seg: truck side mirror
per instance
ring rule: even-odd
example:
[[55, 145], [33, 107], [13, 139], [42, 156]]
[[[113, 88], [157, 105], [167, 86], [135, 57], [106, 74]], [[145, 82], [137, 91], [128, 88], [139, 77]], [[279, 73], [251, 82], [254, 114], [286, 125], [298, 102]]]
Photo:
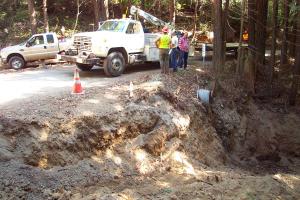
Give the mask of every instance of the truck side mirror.
[[26, 42], [26, 47], [30, 47], [31, 46], [29, 42]]

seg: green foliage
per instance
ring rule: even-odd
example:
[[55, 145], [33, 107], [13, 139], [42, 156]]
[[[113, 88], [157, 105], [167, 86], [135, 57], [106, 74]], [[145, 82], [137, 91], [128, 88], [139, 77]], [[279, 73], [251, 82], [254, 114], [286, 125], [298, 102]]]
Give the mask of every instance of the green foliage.
[[183, 7], [182, 4], [181, 4], [178, 2], [176, 2], [176, 9], [180, 11], [180, 9], [181, 11]]
[[296, 20], [297, 13], [300, 12], [300, 6], [297, 6], [297, 4], [296, 0], [292, 1], [289, 5], [290, 9], [289, 17], [290, 15], [289, 19], [289, 23], [292, 23], [295, 18]]
[[[30, 35], [30, 31], [28, 9], [27, 0], [20, 0], [16, 1], [8, 0], [0, 0], [0, 35], [2, 40], [9, 37], [9, 39], [22, 40]], [[75, 21], [77, 10], [76, 0], [48, 0], [48, 9], [50, 30], [58, 33], [63, 25], [67, 31], [73, 29]], [[196, 0], [176, 0], [176, 6], [177, 11], [180, 11], [176, 19], [177, 27], [182, 27], [192, 29], [191, 17], [193, 14]], [[201, 9], [198, 13], [198, 17], [197, 30], [206, 31], [212, 30], [211, 26], [212, 22], [212, 0], [197, 0]], [[89, 24], [94, 23], [94, 11], [92, 0], [79, 0], [86, 2], [80, 7], [81, 15], [80, 13], [77, 29], [79, 31], [93, 30]], [[169, 14], [168, 12], [170, 0], [164, 0], [159, 1], [155, 0], [143, 0], [144, 4], [145, 10], [158, 17], [166, 21], [169, 21]], [[141, 6], [142, 0], [109, 0], [110, 15], [119, 16], [123, 13], [132, 5]], [[235, 30], [239, 30], [241, 11], [241, 0], [230, 0], [228, 21]], [[38, 31], [43, 33], [42, 0], [35, 0], [35, 8], [37, 12]], [[290, 14], [289, 21], [292, 22], [300, 8], [296, 6], [296, 0], [292, 0], [289, 6], [290, 8]], [[283, 8], [282, 1], [279, 1], [278, 19], [281, 23], [283, 20]], [[272, 16], [272, 2], [269, 5], [269, 17]], [[163, 11], [162, 13], [156, 9], [159, 2]], [[8, 29], [9, 36], [5, 36], [4, 29]], [[183, 15], [183, 13], [188, 13], [188, 17]]]
[[4, 20], [6, 16], [8, 14], [2, 11], [0, 11], [0, 21], [4, 21]]
[[199, 30], [202, 32], [206, 32], [211, 30], [212, 29], [209, 24], [205, 23], [200, 23], [199, 26]]
[[19, 8], [16, 12], [16, 13], [13, 17], [13, 21], [18, 22], [28, 22], [29, 18], [28, 11], [23, 9], [24, 8]]

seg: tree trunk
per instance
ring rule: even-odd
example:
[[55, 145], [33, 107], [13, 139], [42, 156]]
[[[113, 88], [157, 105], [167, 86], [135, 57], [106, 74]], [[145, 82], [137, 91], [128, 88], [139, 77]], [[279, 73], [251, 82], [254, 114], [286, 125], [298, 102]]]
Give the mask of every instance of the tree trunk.
[[217, 72], [217, 76], [223, 69], [224, 62], [223, 57], [223, 52], [222, 48], [223, 44], [223, 37], [222, 30], [224, 30], [222, 26], [222, 0], [213, 0], [213, 20], [214, 18], [213, 25], [214, 34], [213, 45], [213, 66], [214, 68]]
[[283, 8], [284, 16], [283, 27], [284, 25], [282, 42], [281, 51], [281, 56], [280, 61], [281, 65], [283, 65], [287, 64], [288, 60], [287, 52], [288, 48], [287, 39], [288, 41], [288, 29], [289, 21], [288, 23], [289, 13], [289, 6], [290, 0], [284, 0], [283, 3]]
[[256, 57], [255, 61], [256, 69], [260, 68], [264, 66], [265, 58], [265, 54], [266, 44], [265, 46], [266, 38], [266, 33], [268, 6], [268, 0], [258, 0], [256, 6], [257, 4], [257, 16], [256, 21], [257, 19], [256, 28], [255, 42], [256, 52]]
[[[175, 15], [176, 17], [175, 9], [175, 5], [176, 1], [174, 0], [169, 0], [169, 7], [170, 17], [169, 21], [170, 21], [172, 25], [175, 25]], [[198, 2], [198, 0], [195, 1]]]
[[195, 34], [197, 26], [197, 19], [198, 5], [199, 1], [197, 0], [195, 1], [194, 14], [194, 24], [192, 36], [192, 42], [194, 40], [195, 36]]
[[96, 29], [98, 29], [98, 25], [100, 20], [100, 9], [99, 0], [93, 0], [94, 12], [94, 22]]
[[278, 28], [277, 22], [278, 12], [278, 0], [273, 0], [273, 13], [272, 20], [273, 24], [272, 37], [271, 56], [270, 67], [269, 72], [270, 70], [270, 85], [272, 85], [274, 69], [276, 62], [276, 40]]
[[158, 18], [161, 18], [161, 13], [162, 15], [161, 10], [161, 1], [158, 1], [158, 12], [159, 10]]
[[49, 30], [49, 24], [48, 20], [47, 5], [47, 0], [43, 0], [43, 9], [44, 23], [44, 28], [45, 32], [47, 32], [48, 34]]
[[[293, 77], [292, 84], [289, 97], [289, 101], [290, 105], [295, 105], [298, 92], [300, 75], [300, 19], [300, 11], [298, 10], [297, 18], [297, 22], [296, 31], [297, 29], [296, 36], [297, 34], [296, 41], [296, 45], [295, 43], [296, 48], [295, 63]], [[300, 6], [300, 4], [299, 0], [298, 0], [297, 5]]]
[[255, 93], [255, 80], [256, 76], [255, 57], [256, 55], [255, 50], [255, 38], [256, 26], [255, 28], [256, 23], [255, 18], [256, 20], [256, 0], [248, 0], [248, 45], [248, 72], [247, 77], [248, 87], [249, 91], [253, 94]]
[[77, 7], [77, 11], [75, 23], [73, 30], [73, 35], [74, 35], [78, 22], [79, 17], [80, 13], [80, 5], [81, 7], [80, 2], [79, 0], [76, 1]]
[[14, 0], [13, 2], [13, 6], [12, 7], [15, 12], [20, 5], [20, 1], [18, 0]]
[[37, 28], [36, 13], [34, 6], [34, 0], [27, 0], [28, 4], [28, 7], [30, 19], [31, 32], [32, 34], [36, 34], [37, 32]]
[[144, 10], [145, 10], [145, 0], [141, 0], [141, 9]]
[[100, 6], [101, 14], [100, 12], [101, 21], [104, 21], [108, 19], [109, 18], [109, 14], [108, 5], [109, 7], [108, 2], [108, 0], [100, 0]]
[[238, 64], [236, 70], [236, 74], [237, 78], [238, 78], [241, 72], [242, 60], [243, 56], [241, 55], [243, 54], [242, 47], [242, 42], [244, 26], [245, 11], [246, 5], [245, 0], [242, 0], [242, 7], [241, 16], [240, 33], [239, 39], [238, 54]]
[[290, 35], [289, 38], [289, 54], [291, 57], [295, 57], [296, 53], [296, 44], [295, 46], [296, 41], [297, 29], [296, 30], [297, 25], [297, 21], [294, 17], [293, 22], [293, 24], [292, 29], [289, 35]]
[[223, 16], [222, 24], [223, 28], [223, 35], [222, 37], [224, 42], [223, 43], [222, 52], [223, 50], [223, 60], [225, 64], [226, 61], [226, 51], [227, 35], [227, 30], [228, 32], [227, 28], [228, 28], [227, 22], [228, 14], [229, 4], [229, 0], [226, 0], [225, 3], [224, 11]]
[[132, 1], [131, 0], [127, 0], [126, 13], [127, 16], [131, 15], [130, 14], [130, 8], [132, 4]]
[[248, 0], [248, 34], [249, 36], [248, 41], [249, 49], [250, 49], [249, 53], [253, 55], [254, 58], [255, 54], [255, 42], [256, 22], [256, 4], [256, 0]]
[[104, 6], [105, 20], [109, 19], [109, 1], [108, 0], [104, 0]]

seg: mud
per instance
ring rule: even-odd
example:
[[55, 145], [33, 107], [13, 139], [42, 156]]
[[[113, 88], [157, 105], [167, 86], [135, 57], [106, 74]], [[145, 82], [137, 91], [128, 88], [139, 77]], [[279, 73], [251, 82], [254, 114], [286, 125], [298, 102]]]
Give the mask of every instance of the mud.
[[[134, 81], [134, 96], [130, 98], [128, 90], [129, 81], [107, 88], [91, 88], [84, 96], [76, 97], [63, 93], [53, 98], [43, 96], [11, 105], [1, 109], [0, 122], [0, 199], [208, 199], [296, 199], [300, 198], [299, 151], [299, 115], [295, 112], [285, 115], [261, 109], [252, 101], [248, 101], [246, 96], [231, 94], [236, 90], [221, 89], [230, 96], [226, 100], [217, 96], [211, 106], [204, 105], [195, 97], [194, 90], [200, 87], [209, 87], [211, 76], [204, 66], [201, 73], [194, 68], [188, 71], [181, 71], [170, 78], [159, 75], [149, 75]], [[237, 100], [231, 99], [234, 95], [242, 98]]]

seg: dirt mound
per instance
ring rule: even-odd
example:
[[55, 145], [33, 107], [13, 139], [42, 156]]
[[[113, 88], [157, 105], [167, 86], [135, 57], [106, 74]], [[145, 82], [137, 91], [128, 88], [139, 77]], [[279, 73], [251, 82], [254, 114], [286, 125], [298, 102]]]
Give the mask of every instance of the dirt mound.
[[[79, 115], [70, 119], [66, 118], [59, 121], [55, 119], [47, 121], [43, 120], [29, 120], [1, 117], [0, 160], [9, 165], [2, 165], [1, 176], [9, 182], [5, 188], [10, 188], [16, 184], [25, 185], [23, 189], [19, 187], [13, 190], [26, 196], [29, 191], [34, 193], [41, 190], [38, 184], [45, 184], [55, 192], [60, 184], [49, 183], [49, 178], [32, 183], [28, 182], [35, 173], [42, 177], [51, 177], [55, 183], [61, 178], [60, 169], [71, 174], [70, 170], [76, 168], [90, 168], [97, 163], [97, 168], [107, 164], [110, 169], [109, 177], [121, 176], [115, 174], [113, 168], [117, 171], [122, 170], [121, 175], [128, 173], [134, 174], [139, 173], [146, 174], [153, 173], [159, 168], [163, 170], [171, 170], [173, 165], [171, 161], [175, 154], [181, 158], [185, 165], [189, 166], [188, 159], [214, 166], [226, 162], [225, 153], [214, 129], [210, 126], [199, 129], [201, 123], [206, 124], [199, 102], [191, 102], [185, 105], [172, 94], [162, 89], [153, 87], [156, 89], [137, 89], [133, 99], [120, 99], [123, 107], [121, 112], [110, 108], [110, 113]], [[17, 180], [10, 175], [15, 172], [20, 173]], [[68, 175], [68, 181], [73, 182], [74, 176]], [[77, 106], [86, 109], [84, 102]], [[6, 166], [13, 166], [14, 170], [7, 170]], [[90, 174], [95, 170], [86, 169]], [[44, 192], [37, 196], [44, 196]], [[61, 113], [66, 112], [61, 109]], [[52, 171], [42, 171], [46, 169]], [[180, 109], [177, 105], [181, 105]]]
[[[120, 86], [99, 92], [92, 91], [83, 98], [61, 97], [62, 101], [51, 104], [51, 112], [44, 116], [45, 105], [33, 102], [29, 105], [37, 105], [37, 112], [30, 114], [25, 118], [15, 115], [7, 108], [0, 117], [0, 199], [18, 198], [23, 199], [157, 199], [188, 199], [202, 198], [210, 199], [217, 198], [232, 199], [232, 195], [225, 192], [226, 190], [235, 191], [239, 198], [256, 198], [257, 192], [262, 199], [273, 199], [280, 195], [289, 198], [295, 197], [299, 194], [286, 184], [298, 189], [298, 176], [287, 174], [281, 174], [277, 177], [270, 175], [255, 177], [252, 171], [243, 171], [233, 166], [231, 161], [243, 161], [242, 155], [259, 160], [260, 149], [251, 154], [249, 148], [259, 142], [258, 135], [249, 141], [245, 139], [249, 137], [253, 131], [255, 119], [249, 118], [249, 113], [242, 114], [235, 106], [231, 107], [225, 102], [215, 100], [212, 109], [199, 102], [192, 91], [201, 85], [207, 87], [206, 74], [196, 76], [193, 70], [177, 73], [172, 78], [153, 75], [146, 80], [134, 82], [134, 97], [129, 99], [127, 86]], [[30, 108], [21, 105], [23, 113], [29, 112]], [[275, 150], [287, 153], [283, 147]], [[295, 140], [293, 144], [296, 148], [298, 144]], [[273, 136], [277, 141], [277, 133]], [[297, 160], [293, 160], [297, 166]], [[291, 142], [287, 140], [284, 144]]]
[[[201, 120], [200, 111], [194, 106], [194, 114], [188, 115], [182, 110], [171, 109], [170, 112], [167, 107], [172, 107], [172, 99], [171, 94], [165, 99], [161, 94], [161, 89], [157, 94], [153, 94], [149, 100], [138, 103], [147, 96], [150, 96], [149, 92], [146, 92], [127, 105], [122, 112], [115, 112], [111, 113], [107, 116], [96, 116], [98, 115], [76, 117], [69, 120], [65, 120], [52, 126], [51, 122], [45, 123], [38, 121], [32, 121], [28, 122], [11, 119], [1, 119], [1, 125], [3, 132], [1, 140], [5, 150], [10, 152], [3, 160], [15, 157], [26, 164], [37, 167], [48, 168], [55, 166], [63, 166], [76, 163], [81, 160], [100, 153], [114, 144], [129, 139], [136, 138], [141, 135], [144, 136], [138, 138], [143, 140], [143, 143], [139, 144], [141, 148], [145, 148], [151, 155], [158, 156], [165, 151], [166, 142], [176, 137], [182, 139], [186, 145], [185, 149], [202, 161], [208, 164], [213, 163], [225, 162], [225, 156], [222, 155], [222, 146], [217, 143], [218, 139], [215, 131], [210, 127], [200, 129]], [[208, 158], [203, 152], [212, 147], [215, 148], [213, 158]], [[222, 161], [218, 159], [222, 157]]]

